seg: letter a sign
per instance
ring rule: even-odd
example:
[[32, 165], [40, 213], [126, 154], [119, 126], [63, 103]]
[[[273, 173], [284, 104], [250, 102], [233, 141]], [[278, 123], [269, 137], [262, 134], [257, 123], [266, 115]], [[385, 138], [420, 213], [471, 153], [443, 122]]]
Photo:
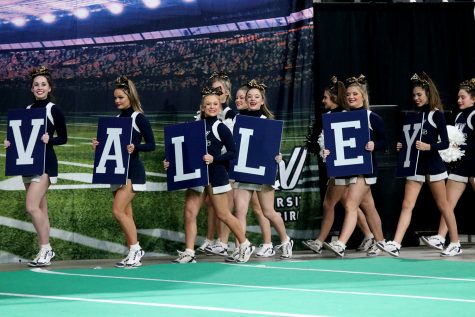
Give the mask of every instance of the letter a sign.
[[45, 160], [45, 153], [46, 145], [41, 141], [41, 137], [46, 131], [46, 109], [28, 109], [12, 110], [8, 112], [7, 140], [12, 144], [6, 150], [6, 159], [5, 176], [21, 175], [25, 176], [40, 175], [44, 174]]
[[97, 136], [99, 144], [96, 148], [93, 176], [93, 183], [108, 184], [116, 184], [120, 185], [127, 184], [129, 161], [130, 156], [127, 151], [127, 145], [131, 143], [132, 131], [132, 118], [112, 117], [114, 118], [99, 118]]
[[358, 110], [356, 111], [324, 114], [322, 117], [324, 130], [325, 146], [330, 151], [330, 155], [326, 159], [328, 176], [337, 177], [359, 175], [372, 173], [372, 160], [371, 153], [365, 150], [365, 146], [369, 140], [368, 112], [365, 110]]
[[203, 159], [207, 149], [206, 142], [206, 129], [204, 120], [201, 120], [193, 122], [167, 126], [164, 128], [165, 146], [165, 156], [170, 165], [167, 171], [167, 187], [168, 191], [208, 185], [208, 169]]

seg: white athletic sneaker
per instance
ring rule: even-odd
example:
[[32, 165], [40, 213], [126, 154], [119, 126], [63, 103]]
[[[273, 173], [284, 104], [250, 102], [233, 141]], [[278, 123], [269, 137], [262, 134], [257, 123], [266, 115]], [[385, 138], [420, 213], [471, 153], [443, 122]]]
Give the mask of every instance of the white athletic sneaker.
[[28, 266], [33, 267], [41, 267], [48, 266], [51, 264], [51, 260], [55, 257], [55, 254], [52, 249], [41, 249], [33, 260], [28, 263]]
[[427, 246], [438, 250], [443, 250], [444, 248], [445, 242], [445, 238], [440, 235], [434, 235], [432, 236], [421, 236], [420, 238], [423, 243]]
[[386, 252], [392, 256], [397, 257], [399, 258], [401, 245], [398, 243], [394, 241], [389, 241], [385, 243], [379, 242], [377, 242], [376, 245], [379, 249]]
[[271, 256], [275, 255], [275, 251], [273, 247], [272, 243], [268, 244], [261, 244], [258, 248], [256, 252], [256, 256], [261, 257], [273, 257]]
[[370, 236], [372, 237], [365, 237], [358, 247], [357, 246], [357, 251], [363, 251], [365, 252], [369, 250], [374, 243], [374, 236]]
[[205, 249], [206, 254], [208, 255], [210, 254], [222, 256], [228, 256], [228, 251], [227, 253], [228, 247], [228, 245], [222, 242], [218, 239], [212, 244], [207, 246]]
[[279, 257], [282, 259], [290, 259], [292, 256], [292, 252], [294, 241], [289, 238], [288, 242], [283, 243], [275, 247], [276, 249], [280, 249], [282, 252], [281, 256]]
[[225, 259], [226, 262], [236, 262], [239, 255], [239, 247], [235, 247], [235, 248], [231, 254], [232, 255], [228, 255]]
[[172, 261], [175, 263], [179, 263], [181, 264], [188, 263], [196, 263], [195, 256], [195, 254], [187, 250], [183, 251], [184, 252], [180, 251], [177, 250], [178, 254], [178, 258]]
[[321, 254], [323, 249], [323, 245], [320, 241], [314, 240], [304, 240], [306, 241], [302, 241], [302, 244], [317, 254]]
[[[371, 257], [376, 256], [377, 256], [381, 255], [382, 251], [382, 250], [377, 247], [375, 242], [369, 249], [367, 252], [367, 256]], [[380, 242], [382, 244], [386, 242]]]
[[448, 257], [456, 256], [462, 254], [463, 252], [459, 242], [457, 243], [450, 243], [446, 249], [442, 252], [440, 254], [441, 256]]
[[201, 253], [205, 253], [206, 252], [205, 249], [209, 246], [213, 245], [214, 243], [214, 241], [207, 239], [206, 238], [202, 245], [197, 248], [196, 251]]
[[336, 255], [342, 257], [344, 257], [345, 250], [347, 246], [340, 241], [338, 240], [329, 243], [325, 242], [323, 244], [324, 248], [328, 250], [333, 252]]
[[135, 250], [130, 250], [128, 255], [127, 258], [128, 258], [125, 264], [127, 268], [136, 267], [138, 267], [142, 265], [141, 260], [145, 253], [142, 249], [137, 249]]
[[248, 241], [239, 245], [239, 252], [238, 256], [236, 260], [237, 263], [244, 263], [248, 262], [248, 261], [255, 249], [255, 247]]

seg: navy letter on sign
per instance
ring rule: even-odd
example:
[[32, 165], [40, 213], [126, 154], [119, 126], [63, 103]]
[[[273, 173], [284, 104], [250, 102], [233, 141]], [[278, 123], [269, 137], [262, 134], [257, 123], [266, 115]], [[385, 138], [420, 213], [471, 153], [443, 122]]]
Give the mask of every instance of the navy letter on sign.
[[397, 173], [397, 177], [415, 176], [418, 162], [419, 152], [415, 146], [416, 141], [421, 139], [421, 130], [424, 117], [424, 113], [406, 113], [404, 123], [402, 130], [402, 136], [401, 138], [402, 148], [399, 152], [398, 159]]
[[44, 173], [45, 157], [46, 144], [41, 141], [41, 137], [46, 131], [46, 109], [28, 109], [12, 110], [8, 112], [8, 120], [7, 139], [12, 143], [6, 150], [6, 158], [5, 175], [8, 176], [20, 175], [24, 176], [41, 175]]
[[355, 111], [325, 114], [323, 116], [324, 138], [325, 148], [329, 150], [330, 154], [326, 159], [328, 176], [335, 177], [341, 177], [368, 174], [372, 173], [372, 161], [371, 152], [364, 149], [370, 138], [368, 122], [368, 114], [367, 110], [358, 110]]
[[113, 117], [111, 118], [99, 118], [97, 136], [99, 144], [96, 148], [93, 177], [93, 183], [108, 184], [117, 184], [122, 185], [127, 183], [128, 174], [129, 160], [130, 156], [127, 151], [127, 145], [131, 144], [132, 130], [132, 118]]
[[277, 165], [274, 157], [279, 154], [282, 134], [283, 125], [283, 121], [263, 119], [241, 115], [236, 117], [236, 122], [234, 126], [233, 135], [238, 151], [238, 158], [231, 161], [231, 168], [229, 174], [230, 178], [237, 181], [249, 183], [274, 185], [276, 179]]
[[168, 191], [208, 185], [208, 167], [204, 162], [203, 157], [206, 153], [206, 129], [204, 120], [200, 120], [189, 123], [186, 123], [168, 126], [164, 127], [165, 147], [165, 156], [170, 165], [167, 171], [167, 187]]

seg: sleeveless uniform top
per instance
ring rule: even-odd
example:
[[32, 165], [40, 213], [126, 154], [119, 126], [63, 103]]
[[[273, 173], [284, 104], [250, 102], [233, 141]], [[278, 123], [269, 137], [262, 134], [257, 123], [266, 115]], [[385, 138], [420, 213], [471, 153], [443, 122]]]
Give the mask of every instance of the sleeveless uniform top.
[[438, 110], [430, 110], [429, 105], [425, 105], [419, 109], [424, 115], [424, 119], [421, 134], [421, 141], [431, 145], [431, 151], [421, 151], [420, 150], [416, 175], [423, 176], [427, 175], [440, 176], [442, 180], [447, 177], [445, 164], [437, 151], [447, 149], [449, 145], [448, 135], [447, 131], [445, 118], [443, 112]]
[[[229, 165], [229, 161], [237, 157], [237, 151], [231, 131], [216, 117], [208, 117], [204, 119], [206, 124], [207, 153], [213, 156], [213, 162], [208, 165], [209, 181], [213, 189], [213, 194], [220, 194], [231, 190], [231, 187], [229, 183], [229, 178], [227, 170]], [[225, 151], [222, 150], [224, 146]]]
[[[47, 116], [47, 131], [50, 139], [46, 145], [45, 162], [45, 172], [50, 178], [50, 182], [54, 184], [57, 182], [58, 170], [58, 161], [53, 146], [65, 144], [67, 143], [67, 130], [64, 116], [59, 107], [48, 100], [36, 100], [33, 104], [29, 105], [26, 109], [35, 109], [46, 108]], [[26, 176], [34, 176], [32, 175], [23, 175]], [[56, 131], [56, 137], [54, 135]]]
[[[122, 110], [118, 117], [133, 117], [132, 142], [131, 142], [135, 147], [134, 151], [130, 156], [128, 178], [131, 180], [134, 191], [144, 191], [146, 182], [145, 168], [139, 156], [139, 152], [149, 152], [155, 150], [155, 142], [154, 135], [149, 122], [145, 116], [139, 112], [135, 112], [130, 106], [129, 108]], [[145, 143], [141, 143], [143, 138]]]
[[463, 110], [458, 114], [455, 121], [455, 125], [465, 136], [465, 144], [460, 146], [460, 149], [465, 151], [465, 153], [460, 160], [454, 163], [455, 167], [450, 173], [449, 178], [456, 181], [467, 182], [469, 177], [475, 176], [475, 107], [471, 107]]

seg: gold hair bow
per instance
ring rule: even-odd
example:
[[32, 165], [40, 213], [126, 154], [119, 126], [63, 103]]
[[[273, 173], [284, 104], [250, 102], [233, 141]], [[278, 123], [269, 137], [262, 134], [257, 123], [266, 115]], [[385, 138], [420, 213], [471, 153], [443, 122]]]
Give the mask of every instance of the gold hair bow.
[[475, 78], [472, 78], [472, 79], [461, 82], [459, 88], [462, 89], [467, 89], [465, 90], [470, 91], [474, 89], [475, 89]]
[[124, 88], [129, 89], [128, 80], [129, 79], [125, 76], [121, 76], [117, 78], [115, 82], [116, 87], [120, 88]]
[[356, 84], [365, 85], [366, 83], [366, 79], [364, 75], [360, 74], [359, 77], [351, 77], [346, 79], [347, 83], [350, 84]]
[[268, 87], [265, 84], [257, 82], [255, 79], [253, 79], [247, 83], [248, 88], [254, 88], [258, 89], [262, 91], [266, 91], [264, 90]]
[[206, 87], [204, 87], [201, 92], [202, 97], [210, 95], [215, 95], [219, 96], [223, 94], [221, 87], [212, 88]]
[[218, 72], [213, 72], [209, 78], [210, 80], [217, 79], [221, 79], [228, 80], [229, 78], [228, 74], [226, 72], [222, 71]]
[[412, 76], [410, 80], [415, 84], [417, 85], [421, 85], [423, 87], [427, 88], [429, 87], [429, 83], [427, 79], [428, 78], [426, 73], [424, 72], [422, 72], [422, 74], [420, 76], [416, 73]]
[[50, 76], [50, 74], [48, 68], [44, 66], [40, 66], [39, 68], [35, 69], [33, 69], [30, 73], [30, 77], [33, 78], [41, 75], [44, 76]]

